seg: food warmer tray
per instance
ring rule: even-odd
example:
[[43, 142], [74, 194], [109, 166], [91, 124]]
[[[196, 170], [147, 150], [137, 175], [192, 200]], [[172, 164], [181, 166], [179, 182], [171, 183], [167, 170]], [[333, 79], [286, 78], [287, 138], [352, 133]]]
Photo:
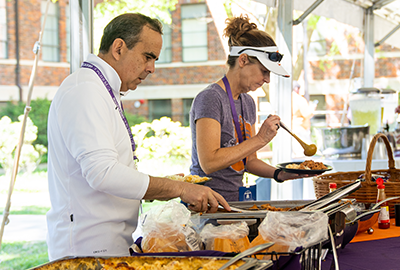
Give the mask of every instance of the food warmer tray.
[[[264, 204], [269, 204], [274, 207], [283, 208], [290, 208], [299, 206], [306, 205], [314, 201], [315, 200], [276, 200], [274, 201], [245, 201], [229, 202], [229, 205], [235, 207], [246, 210], [255, 205], [260, 208]], [[203, 219], [244, 219], [265, 218], [267, 212], [255, 210], [251, 212], [224, 212], [220, 211], [215, 213], [203, 213], [200, 217]]]
[[[128, 266], [128, 263], [136, 260], [143, 259], [144, 262], [147, 259], [172, 259], [177, 260], [190, 258], [185, 256], [133, 256], [129, 257], [68, 257], [57, 260], [40, 265], [28, 270], [60, 270], [65, 269], [96, 270], [100, 270], [104, 269], [102, 264], [99, 259], [116, 259], [122, 264], [117, 266], [116, 266], [119, 270], [118, 266]], [[273, 265], [273, 260], [260, 260], [253, 258], [246, 257], [236, 261], [242, 261], [245, 263], [236, 269], [245, 270], [265, 270], [269, 268]], [[218, 257], [198, 256], [196, 257], [192, 257], [210, 261], [213, 260], [222, 260], [227, 262], [232, 258], [228, 257]]]

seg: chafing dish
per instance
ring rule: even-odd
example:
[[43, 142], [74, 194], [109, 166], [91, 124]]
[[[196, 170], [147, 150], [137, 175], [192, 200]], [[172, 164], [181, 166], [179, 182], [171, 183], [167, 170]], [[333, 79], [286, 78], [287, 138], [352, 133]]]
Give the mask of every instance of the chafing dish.
[[[188, 262], [189, 257], [183, 256], [134, 256], [132, 257], [73, 257], [65, 258], [50, 262], [44, 264], [30, 269], [31, 270], [70, 269], [93, 270], [99, 270], [106, 269], [103, 267], [107, 264], [107, 269], [128, 269], [129, 266], [136, 262], [144, 266], [149, 266], [145, 269], [156, 269], [150, 267], [160, 267], [160, 262], [165, 261], [169, 262], [170, 269], [174, 269], [173, 265], [175, 261]], [[239, 261], [242, 265], [236, 269], [247, 270], [264, 270], [270, 268], [273, 264], [273, 262], [269, 260], [260, 260], [253, 258], [244, 258], [235, 259], [234, 263]], [[202, 261], [198, 263], [209, 263], [214, 261], [215, 263], [214, 267], [208, 264], [209, 269], [225, 269], [224, 264], [228, 263], [231, 259], [224, 257], [207, 257], [197, 256], [190, 260], [198, 259]], [[177, 269], [183, 269], [179, 265]], [[155, 264], [151, 266], [153, 261]]]

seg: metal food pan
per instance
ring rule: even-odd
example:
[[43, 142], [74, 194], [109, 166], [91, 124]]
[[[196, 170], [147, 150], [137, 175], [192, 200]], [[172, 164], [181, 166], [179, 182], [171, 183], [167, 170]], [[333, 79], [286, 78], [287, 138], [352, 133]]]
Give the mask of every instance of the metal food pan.
[[255, 205], [260, 208], [262, 206], [260, 205], [269, 204], [272, 206], [280, 208], [295, 207], [304, 205], [312, 202], [315, 200], [274, 200], [270, 201], [245, 201], [229, 202], [230, 205], [240, 208], [247, 209]]
[[[248, 209], [255, 205], [260, 208], [264, 204], [269, 204], [272, 206], [280, 208], [290, 208], [305, 205], [309, 203], [313, 202], [313, 200], [276, 200], [274, 201], [245, 201], [229, 202], [229, 205], [242, 209]], [[202, 214], [199, 218], [206, 219], [261, 219], [265, 218], [266, 214], [267, 213], [255, 210], [251, 212], [226, 212], [206, 213]]]
[[[29, 269], [32, 270], [42, 270], [47, 269], [68, 270], [72, 269], [87, 270], [100, 270], [104, 269], [101, 262], [101, 259], [119, 258], [123, 262], [133, 262], [139, 258], [154, 259], [186, 259], [192, 257], [184, 256], [132, 256], [128, 257], [70, 257], [61, 259], [46, 263], [36, 267]], [[239, 260], [245, 263], [236, 269], [245, 270], [264, 270], [270, 268], [273, 264], [273, 262], [269, 260], [260, 260], [253, 258], [243, 258]], [[206, 257], [199, 256], [191, 258], [197, 258], [207, 260], [222, 260], [227, 262], [231, 259], [228, 257]]]

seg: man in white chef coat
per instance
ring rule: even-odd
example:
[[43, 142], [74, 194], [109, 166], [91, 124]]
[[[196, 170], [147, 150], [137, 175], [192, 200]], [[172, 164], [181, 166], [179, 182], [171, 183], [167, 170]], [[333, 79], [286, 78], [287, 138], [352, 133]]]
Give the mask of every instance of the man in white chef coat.
[[137, 171], [135, 164], [135, 145], [130, 128], [123, 113], [120, 97], [133, 90], [151, 73], [155, 72], [155, 62], [158, 58], [162, 45], [162, 27], [159, 21], [140, 14], [127, 13], [116, 17], [105, 27], [98, 56], [90, 55], [80, 68], [64, 80], [57, 92], [50, 107], [48, 123], [48, 175], [51, 209], [47, 214], [49, 259], [53, 260], [68, 256], [129, 256], [129, 246], [133, 244], [132, 234], [137, 225], [140, 203], [142, 199], [166, 200], [179, 197], [184, 202], [188, 204], [190, 209], [201, 212], [216, 212], [219, 203], [230, 211], [229, 206], [222, 196], [207, 187], [151, 176]]

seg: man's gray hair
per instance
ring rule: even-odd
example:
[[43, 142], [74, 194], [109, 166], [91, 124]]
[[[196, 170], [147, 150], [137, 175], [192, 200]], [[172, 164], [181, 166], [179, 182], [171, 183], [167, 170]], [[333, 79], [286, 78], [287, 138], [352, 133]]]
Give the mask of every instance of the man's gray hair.
[[142, 31], [144, 26], [146, 26], [155, 31], [162, 34], [162, 25], [160, 21], [149, 17], [139, 13], [126, 13], [116, 17], [108, 23], [108, 25], [104, 28], [103, 35], [101, 40], [99, 52], [102, 53], [107, 53], [109, 50], [115, 39], [120, 38], [126, 43], [128, 49], [132, 49], [140, 40], [140, 35]]

